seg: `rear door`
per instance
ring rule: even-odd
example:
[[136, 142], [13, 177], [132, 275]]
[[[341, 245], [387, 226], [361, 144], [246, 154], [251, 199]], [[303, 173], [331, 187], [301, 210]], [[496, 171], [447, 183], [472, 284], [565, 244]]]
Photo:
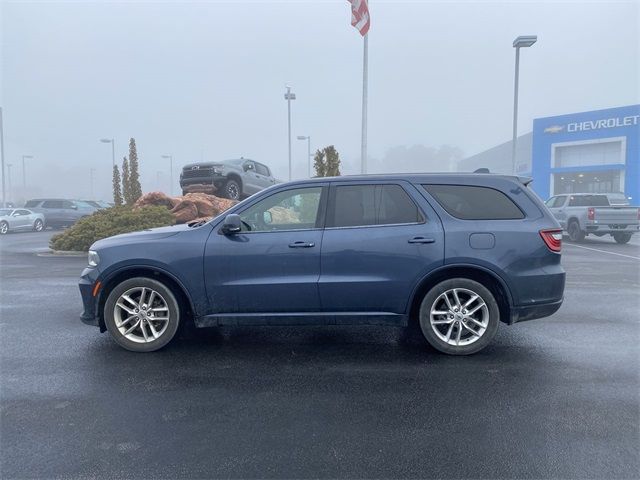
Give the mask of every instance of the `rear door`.
[[337, 312], [362, 312], [366, 315], [385, 314], [405, 314], [411, 293], [417, 282], [433, 269], [443, 264], [444, 250], [444, 237], [441, 222], [428, 203], [409, 182], [389, 182], [354, 183], [336, 182], [331, 186], [325, 231], [322, 244], [321, 271], [319, 286], [322, 310]]
[[276, 182], [270, 177], [270, 173], [269, 168], [255, 161], [255, 169], [257, 180], [262, 190], [274, 184]]
[[244, 172], [243, 179], [243, 192], [248, 195], [252, 195], [256, 193], [261, 190], [261, 188], [258, 182], [258, 177], [256, 173], [256, 166], [254, 161], [248, 160], [244, 162], [243, 167]]

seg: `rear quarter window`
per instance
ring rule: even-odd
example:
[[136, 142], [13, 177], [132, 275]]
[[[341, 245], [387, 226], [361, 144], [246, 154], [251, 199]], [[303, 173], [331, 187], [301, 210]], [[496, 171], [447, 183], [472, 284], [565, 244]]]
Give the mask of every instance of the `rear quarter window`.
[[433, 196], [443, 209], [453, 217], [464, 220], [510, 220], [523, 219], [524, 215], [521, 209], [506, 195], [498, 190], [488, 187], [457, 185], [423, 185], [424, 189]]

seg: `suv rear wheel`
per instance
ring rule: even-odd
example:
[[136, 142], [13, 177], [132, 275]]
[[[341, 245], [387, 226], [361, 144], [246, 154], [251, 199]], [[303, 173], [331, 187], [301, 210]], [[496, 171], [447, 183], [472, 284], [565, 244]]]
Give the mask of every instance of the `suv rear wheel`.
[[629, 242], [632, 237], [632, 233], [617, 232], [619, 233], [613, 233], [613, 237], [615, 241], [619, 244], [625, 244]]
[[570, 240], [574, 242], [582, 242], [585, 238], [585, 232], [581, 230], [578, 221], [572, 220], [569, 224], [568, 228], [568, 232]]
[[420, 327], [427, 341], [435, 348], [444, 353], [455, 355], [467, 355], [475, 353], [486, 347], [496, 334], [500, 317], [499, 308], [494, 296], [485, 286], [473, 280], [462, 278], [454, 278], [439, 283], [426, 294], [422, 302], [419, 313]]
[[104, 310], [104, 318], [106, 327], [116, 342], [125, 349], [136, 352], [149, 352], [157, 350], [163, 347], [171, 341], [175, 335], [180, 322], [180, 310], [178, 301], [172, 291], [162, 282], [144, 277], [138, 277], [121, 282], [110, 293], [105, 303]]

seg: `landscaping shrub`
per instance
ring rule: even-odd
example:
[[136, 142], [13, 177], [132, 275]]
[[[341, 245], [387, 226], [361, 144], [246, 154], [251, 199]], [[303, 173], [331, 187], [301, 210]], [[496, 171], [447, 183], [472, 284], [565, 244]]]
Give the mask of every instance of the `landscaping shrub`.
[[119, 234], [132, 232], [151, 228], [171, 225], [175, 224], [175, 217], [165, 207], [149, 206], [133, 210], [130, 206], [118, 206], [100, 210], [89, 216], [81, 219], [69, 228], [51, 238], [50, 246], [53, 250], [72, 251], [87, 251], [94, 242], [101, 239]]

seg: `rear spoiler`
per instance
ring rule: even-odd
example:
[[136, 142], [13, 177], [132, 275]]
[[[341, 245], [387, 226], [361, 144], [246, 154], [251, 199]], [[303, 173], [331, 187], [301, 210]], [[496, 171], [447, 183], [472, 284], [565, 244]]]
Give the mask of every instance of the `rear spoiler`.
[[[533, 178], [529, 177], [517, 176], [516, 177], [524, 186], [528, 186], [532, 183], [533, 179]], [[479, 174], [487, 174], [491, 173], [489, 169], [487, 168], [478, 168], [472, 173]]]

